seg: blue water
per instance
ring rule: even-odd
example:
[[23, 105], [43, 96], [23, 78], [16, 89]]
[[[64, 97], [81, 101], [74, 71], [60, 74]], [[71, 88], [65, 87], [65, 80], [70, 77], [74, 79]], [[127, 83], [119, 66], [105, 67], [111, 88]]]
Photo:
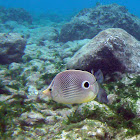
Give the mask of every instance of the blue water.
[[97, 2], [99, 2], [104, 5], [105, 4], [117, 3], [117, 4], [125, 6], [129, 11], [131, 13], [139, 17], [140, 17], [140, 0], [0, 0], [0, 5], [8, 8], [10, 7], [23, 8], [32, 13], [43, 13], [49, 11], [47, 10], [51, 11], [66, 15], [71, 14], [74, 12], [78, 12], [80, 10], [84, 8], [94, 7], [95, 6]]

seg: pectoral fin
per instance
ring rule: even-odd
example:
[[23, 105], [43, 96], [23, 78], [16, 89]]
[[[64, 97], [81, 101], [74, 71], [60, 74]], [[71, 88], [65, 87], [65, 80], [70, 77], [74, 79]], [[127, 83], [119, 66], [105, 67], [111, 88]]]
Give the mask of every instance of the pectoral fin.
[[104, 80], [103, 74], [101, 70], [100, 69], [94, 74], [98, 83], [102, 84]]

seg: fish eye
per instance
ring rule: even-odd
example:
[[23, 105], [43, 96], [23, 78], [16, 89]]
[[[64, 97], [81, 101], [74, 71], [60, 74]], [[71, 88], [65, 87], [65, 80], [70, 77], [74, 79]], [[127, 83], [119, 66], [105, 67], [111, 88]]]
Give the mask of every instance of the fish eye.
[[84, 89], [88, 89], [90, 87], [90, 83], [87, 81], [83, 81], [82, 86]]
[[51, 87], [49, 90], [50, 91], [52, 91]]

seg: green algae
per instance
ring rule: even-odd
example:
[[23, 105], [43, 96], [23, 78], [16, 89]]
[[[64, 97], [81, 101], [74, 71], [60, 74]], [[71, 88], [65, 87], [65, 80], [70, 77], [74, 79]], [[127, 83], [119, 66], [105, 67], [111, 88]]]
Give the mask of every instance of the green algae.
[[59, 73], [46, 73], [44, 74], [40, 77], [40, 78], [44, 80], [53, 79], [56, 75], [57, 74]]
[[[97, 139], [95, 140], [100, 139], [98, 140], [103, 139], [113, 138], [114, 129], [110, 127], [109, 127], [105, 124], [97, 120], [94, 120], [86, 118], [85, 120], [75, 123], [70, 124], [66, 126], [64, 130], [62, 131], [61, 136], [64, 131], [66, 133], [64, 138], [69, 139], [79, 139], [77, 138], [81, 139], [82, 138], [84, 140], [89, 139], [87, 140], [93, 139]], [[63, 138], [61, 137], [59, 136], [59, 138]]]
[[55, 110], [59, 109], [70, 108], [68, 106], [64, 104], [58, 103], [52, 100], [49, 100], [47, 103], [49, 109]]
[[32, 60], [32, 57], [30, 55], [26, 54], [22, 57], [24, 63], [26, 63]]
[[[56, 115], [54, 119], [54, 124], [51, 125], [42, 123], [37, 123], [32, 126], [28, 126], [24, 121], [24, 120], [17, 124], [16, 122], [16, 118], [25, 112], [29, 112], [33, 110], [37, 113], [40, 108], [38, 108], [38, 104], [44, 106], [45, 102], [46, 104], [46, 108], [53, 111], [60, 111], [67, 108], [68, 110], [72, 110], [65, 105], [57, 103], [51, 100], [47, 101], [48, 102], [43, 101], [43, 100], [35, 102], [28, 102], [24, 103], [22, 97], [12, 97], [16, 100], [16, 104], [12, 104], [1, 102], [0, 107], [0, 118], [1, 118], [0, 122], [1, 138], [5, 138], [12, 135], [13, 131], [15, 131], [19, 134], [13, 137], [21, 139], [25, 137], [31, 139], [35, 139], [37, 134], [39, 140], [45, 138], [52, 139], [59, 139], [63, 138], [70, 139], [95, 139], [118, 139], [118, 137], [122, 139], [128, 136], [131, 137], [140, 134], [140, 119], [137, 115], [137, 107], [136, 103], [139, 98], [140, 94], [139, 87], [137, 82], [139, 78], [137, 76], [132, 79], [128, 78], [131, 82], [126, 83], [122, 80], [118, 82], [113, 82], [103, 85], [106, 90], [108, 94], [116, 94], [117, 96], [116, 100], [111, 104], [106, 105], [93, 101], [86, 103], [78, 105], [75, 110], [71, 111], [67, 118], [63, 118], [62, 121], [59, 121], [59, 116]], [[95, 130], [99, 130], [102, 132], [100, 134]], [[45, 117], [45, 112], [41, 114]]]
[[[136, 115], [136, 107], [137, 109], [136, 102], [140, 96], [140, 92], [138, 83], [139, 77], [137, 77], [137, 76], [132, 79], [134, 80], [129, 83], [130, 84], [126, 84], [122, 81], [117, 82], [113, 82], [109, 84], [106, 84], [105, 87], [109, 93], [114, 93], [118, 95], [115, 103], [112, 104], [107, 106], [101, 107], [98, 106], [100, 105], [94, 105], [94, 108], [96, 109], [92, 110], [88, 103], [82, 107], [82, 112], [77, 110], [68, 116], [68, 119], [63, 122], [68, 125], [75, 123], [77, 124], [87, 118], [91, 120], [98, 120], [104, 123], [104, 122], [109, 126], [113, 128], [118, 130], [121, 128], [127, 129], [126, 136], [133, 136], [139, 134], [140, 134], [140, 117], [139, 119]], [[131, 79], [129, 78], [129, 80], [133, 80]]]
[[11, 88], [12, 88], [16, 90], [18, 90], [25, 87], [25, 86], [27, 82], [26, 78], [23, 74], [22, 76], [21, 73], [23, 70], [23, 69], [21, 66], [20, 68], [12, 70], [7, 70], [9, 69], [6, 70], [5, 77], [9, 77], [11, 80], [9, 81], [12, 81], [8, 83], [10, 84], [4, 85]]
[[21, 75], [20, 74], [23, 69], [22, 67], [18, 67], [18, 69], [10, 70], [7, 69], [5, 76], [11, 76], [11, 78], [17, 78], [19, 76], [17, 75]]
[[0, 78], [0, 89], [4, 88], [3, 82]]
[[32, 104], [28, 104], [24, 103], [23, 99], [21, 98], [19, 98], [15, 96], [15, 101], [12, 103], [4, 102], [0, 102], [0, 137], [2, 138], [6, 138], [11, 136], [14, 130], [15, 130], [21, 126], [17, 126], [16, 119], [18, 117], [24, 112], [27, 112], [33, 110], [34, 106]]
[[136, 77], [136, 78], [133, 83], [136, 87], [140, 87], [140, 76]]
[[[116, 100], [113, 104], [109, 105], [105, 106], [107, 105], [101, 107], [97, 105], [94, 105], [95, 110], [91, 110], [91, 109], [90, 105], [86, 104], [84, 106], [82, 109], [82, 112], [80, 112], [77, 110], [76, 110], [67, 117], [67, 119], [63, 120], [63, 124], [67, 126], [62, 130], [64, 130], [67, 132], [65, 133], [70, 132], [67, 136], [66, 138], [69, 139], [73, 139], [73, 133], [75, 133], [74, 129], [76, 128], [79, 130], [78, 128], [82, 128], [80, 127], [85, 126], [80, 122], [82, 122], [86, 119], [93, 120], [97, 120], [103, 123], [104, 123], [114, 131], [115, 132], [112, 132], [115, 135], [118, 133], [122, 133], [121, 132], [122, 129], [127, 130], [123, 135], [123, 137], [132, 136], [139, 134], [140, 134], [140, 117], [139, 119], [136, 115], [136, 102], [138, 99], [140, 94], [139, 90], [139, 86], [137, 86], [137, 77], [135, 77], [131, 83], [127, 84], [126, 84], [122, 81], [117, 82], [113, 82], [109, 84], [105, 84], [105, 90], [106, 88], [109, 92], [107, 93], [114, 93], [118, 95], [117, 99]], [[105, 134], [111, 138], [116, 137], [114, 136], [109, 136], [112, 134], [107, 134], [110, 132], [111, 132], [110, 130]], [[78, 137], [82, 137], [82, 139], [84, 139], [83, 135]], [[91, 122], [91, 126], [93, 127], [92, 124]], [[87, 138], [86, 136], [85, 139]], [[127, 89], [127, 93], [126, 91]]]

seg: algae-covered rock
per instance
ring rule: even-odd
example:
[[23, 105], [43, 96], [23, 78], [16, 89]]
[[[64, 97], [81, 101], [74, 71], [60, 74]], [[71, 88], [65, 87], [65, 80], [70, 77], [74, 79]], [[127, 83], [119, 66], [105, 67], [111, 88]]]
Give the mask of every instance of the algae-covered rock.
[[137, 17], [129, 13], [127, 9], [123, 6], [122, 6], [115, 4], [111, 4], [109, 5], [99, 5], [93, 8], [86, 8], [82, 10], [76, 15], [72, 18], [70, 22], [66, 23], [62, 28], [60, 34], [60, 41], [65, 42], [70, 41], [83, 39], [87, 38], [90, 39], [97, 35], [99, 32], [108, 28], [121, 28], [125, 30], [139, 40], [140, 40], [139, 33], [140, 35], [140, 19]]
[[28, 44], [33, 44], [35, 43], [41, 46], [42, 46], [46, 45], [44, 43], [45, 40], [53, 41], [57, 41], [59, 36], [58, 32], [56, 28], [51, 27], [47, 26], [49, 27], [45, 26], [47, 27], [42, 27], [31, 29], [30, 30], [30, 38], [28, 40]]
[[[46, 96], [42, 94], [42, 90], [46, 88], [56, 74], [61, 71], [65, 67], [61, 67], [60, 63], [63, 63], [60, 56], [57, 52], [53, 57], [59, 57], [54, 63], [50, 61], [53, 59], [50, 59], [45, 61], [41, 59], [30, 59], [26, 62], [21, 64], [19, 63], [12, 63], [8, 66], [0, 66], [0, 119], [0, 139], [7, 139], [7, 137], [11, 137], [13, 139], [82, 139], [98, 139], [96, 140], [105, 139], [124, 139], [139, 138], [140, 132], [140, 106], [139, 102], [140, 96], [140, 81], [140, 77], [137, 73], [135, 74], [124, 74], [122, 80], [120, 79], [114, 82], [104, 81], [106, 82], [102, 85], [108, 95], [109, 104], [101, 104], [95, 100], [90, 102], [77, 105], [68, 106], [64, 104], [60, 104], [55, 102], [51, 100]], [[74, 45], [74, 51], [79, 48], [77, 44], [78, 40], [74, 42], [70, 42], [63, 44], [62, 48], [68, 47]], [[50, 49], [48, 47], [46, 50]], [[79, 45], [83, 43], [81, 42]], [[43, 58], [39, 56], [39, 58]]]
[[[16, 16], [10, 17], [15, 21], [8, 21], [3, 19], [4, 24], [1, 23], [0, 30], [7, 33], [1, 33], [1, 52], [0, 50], [3, 65], [0, 65], [0, 139], [5, 140], [10, 139], [19, 140], [26, 139], [53, 140], [62, 139], [71, 140], [75, 139], [86, 140], [90, 140], [112, 139], [116, 140], [139, 139], [140, 135], [140, 76], [138, 75], [139, 71], [139, 42], [133, 37], [121, 29], [109, 29], [102, 32], [88, 43], [89, 39], [85, 39], [85, 37], [92, 37], [100, 31], [104, 29], [104, 25], [109, 25], [111, 20], [116, 23], [114, 27], [126, 25], [126, 22], [132, 19], [122, 18], [127, 12], [125, 8], [120, 6], [114, 5], [104, 6], [100, 5], [95, 8], [99, 13], [91, 9], [80, 12], [74, 19], [77, 23], [78, 26], [72, 25], [75, 28], [68, 27], [65, 31], [69, 34], [64, 34], [60, 27], [63, 23], [57, 24], [47, 20], [43, 23], [35, 25], [29, 25], [22, 22], [21, 18], [25, 13], [25, 21], [31, 23], [29, 15], [23, 9], [18, 9], [9, 10]], [[57, 103], [51, 100], [46, 96], [41, 93], [50, 83], [56, 74], [66, 69], [66, 64], [69, 60], [70, 63], [68, 65], [71, 69], [98, 70], [98, 68], [102, 69], [105, 74], [105, 82], [101, 85], [106, 91], [109, 102], [106, 104], [99, 103], [96, 99], [90, 102], [77, 105], [68, 105]], [[125, 12], [120, 20], [113, 20], [112, 16], [114, 13], [110, 17], [103, 19], [106, 15], [106, 9], [112, 11], [111, 7], [114, 8], [114, 6], [121, 11]], [[135, 20], [135, 24], [131, 24], [126, 30], [136, 36], [139, 32], [137, 26], [139, 20]], [[117, 73], [116, 81], [110, 82], [107, 77], [110, 73], [114, 74]], [[83, 38], [83, 40], [70, 41], [66, 38], [77, 39]], [[92, 19], [97, 14], [99, 14], [95, 20], [87, 20], [85, 17]], [[92, 50], [93, 46], [97, 48], [98, 52], [96, 53]], [[86, 21], [89, 21], [88, 27], [94, 30], [87, 30], [87, 26]], [[76, 57], [72, 55], [77, 54], [82, 57]], [[78, 34], [78, 36], [70, 35], [71, 33]], [[16, 19], [20, 12], [20, 17], [16, 21]], [[90, 44], [92, 41], [93, 45], [85, 45], [86, 43]], [[89, 56], [84, 55], [89, 51]], [[78, 22], [78, 18], [84, 22]], [[128, 72], [126, 75], [120, 72]], [[58, 42], [60, 40], [68, 43]], [[98, 20], [100, 23], [93, 23]], [[82, 49], [84, 44], [86, 49]], [[72, 63], [77, 62], [71, 67]], [[134, 29], [136, 32], [130, 32]], [[130, 74], [129, 72], [133, 72], [134, 74]], [[85, 57], [88, 58], [86, 62]], [[100, 25], [104, 22], [103, 26]], [[137, 19], [135, 16], [133, 19]], [[100, 9], [102, 10], [100, 14]], [[97, 27], [95, 31], [95, 26]], [[90, 34], [85, 34], [87, 32]], [[59, 36], [60, 29], [61, 31]]]
[[30, 24], [32, 23], [32, 18], [30, 14], [25, 10], [22, 8], [8, 8], [8, 9], [4, 7], [0, 7], [1, 14], [0, 17], [2, 23], [5, 23], [7, 21], [17, 21], [19, 23], [24, 24], [26, 22]]
[[4, 33], [0, 33], [0, 63], [3, 64], [9, 64], [13, 62], [18, 62], [22, 61], [22, 56], [24, 55], [24, 51], [26, 43], [26, 41], [20, 34], [16, 33], [7, 33], [9, 34]]
[[62, 131], [61, 135], [55, 137], [58, 139], [80, 139], [82, 140], [87, 139], [91, 140], [93, 139], [97, 140], [104, 139], [108, 139], [113, 137], [113, 129], [110, 127], [109, 127], [105, 124], [97, 120], [85, 119], [85, 120], [75, 124], [71, 124], [69, 127], [68, 125], [66, 129]]
[[100, 69], [106, 74], [110, 74], [114, 72], [118, 72], [118, 71], [123, 73], [125, 72], [132, 73], [140, 73], [140, 53], [139, 55], [140, 49], [140, 42], [138, 41], [132, 36], [125, 31], [121, 29], [117, 28], [111, 28], [101, 32], [88, 43], [85, 45], [75, 53], [73, 57], [71, 58], [67, 64], [67, 68], [70, 69], [79, 69], [86, 70], [90, 71], [92, 69], [96, 71]]
[[41, 113], [33, 112], [24, 112], [26, 113], [22, 113], [20, 117], [20, 119], [22, 124], [21, 124], [22, 126], [24, 122], [25, 124], [23, 125], [34, 125], [38, 123], [42, 123], [45, 122], [45, 119]]
[[109, 97], [109, 104], [102, 104], [96, 101], [92, 101], [90, 102], [77, 105], [69, 106], [62, 104], [57, 103], [51, 100], [50, 100], [40, 93], [38, 96], [36, 95], [25, 96], [21, 95], [7, 95], [5, 94], [1, 95], [0, 106], [0, 114], [1, 118], [0, 123], [0, 137], [3, 138], [11, 137], [14, 139], [65, 139], [82, 139], [80, 140], [89, 139], [93, 139], [97, 140], [104, 139], [115, 139], [113, 140], [124, 139], [139, 138], [140, 132], [139, 102], [140, 95], [139, 88], [139, 76], [135, 74], [129, 74], [120, 81], [108, 83], [103, 85], [107, 92], [108, 96], [114, 94], [115, 99]]

